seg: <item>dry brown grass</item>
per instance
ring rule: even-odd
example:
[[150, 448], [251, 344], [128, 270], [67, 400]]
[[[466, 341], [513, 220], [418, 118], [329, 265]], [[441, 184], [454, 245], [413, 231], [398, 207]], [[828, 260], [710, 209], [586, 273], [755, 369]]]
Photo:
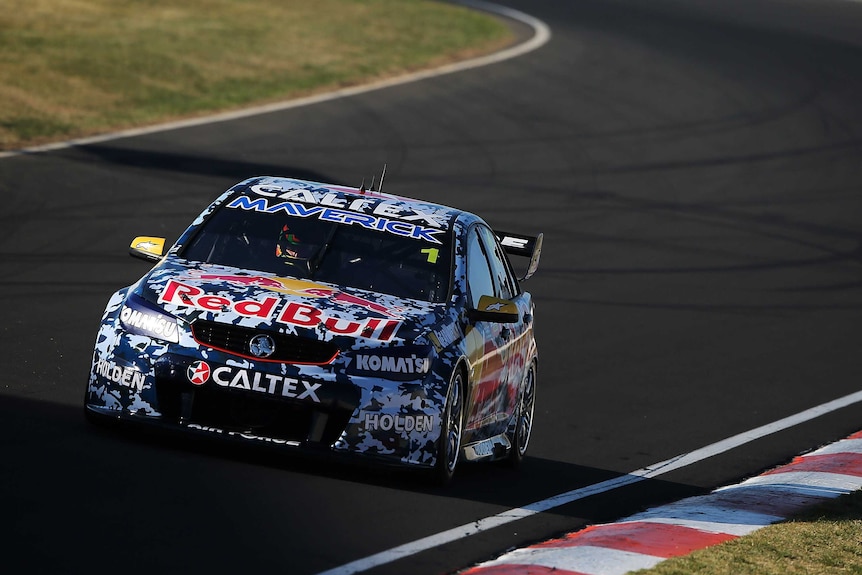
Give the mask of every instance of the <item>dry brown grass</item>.
[[513, 39], [503, 24], [491, 18], [453, 5], [420, 0], [130, 0], [4, 0], [0, 16], [0, 150], [39, 143], [300, 96], [414, 70], [497, 49]]

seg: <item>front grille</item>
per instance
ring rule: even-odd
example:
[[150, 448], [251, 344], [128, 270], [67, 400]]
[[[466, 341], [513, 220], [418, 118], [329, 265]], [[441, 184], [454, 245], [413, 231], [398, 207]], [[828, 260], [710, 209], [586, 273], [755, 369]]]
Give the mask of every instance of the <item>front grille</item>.
[[[197, 320], [191, 324], [194, 339], [201, 344], [219, 350], [260, 361], [272, 361], [290, 363], [323, 365], [329, 363], [337, 356], [338, 348], [335, 344], [297, 336], [277, 333], [227, 324], [202, 320]], [[252, 338], [263, 333], [269, 335], [275, 343], [275, 354], [263, 360], [250, 354], [249, 343]]]
[[199, 390], [194, 391], [191, 414], [191, 421], [198, 423], [241, 432], [249, 431], [256, 435], [279, 439], [330, 445], [336, 441], [347, 425], [351, 414], [351, 410], [338, 409], [330, 411], [314, 409], [309, 406], [289, 403], [270, 398], [236, 394], [229, 399], [217, 390]]
[[345, 407], [323, 409], [308, 405], [288, 402], [276, 398], [260, 397], [230, 390], [200, 388], [192, 389], [186, 384], [178, 385], [175, 381], [157, 379], [156, 386], [160, 412], [165, 420], [174, 423], [190, 423], [217, 428], [225, 432], [250, 433], [255, 436], [329, 446], [338, 439], [348, 423], [353, 409]]

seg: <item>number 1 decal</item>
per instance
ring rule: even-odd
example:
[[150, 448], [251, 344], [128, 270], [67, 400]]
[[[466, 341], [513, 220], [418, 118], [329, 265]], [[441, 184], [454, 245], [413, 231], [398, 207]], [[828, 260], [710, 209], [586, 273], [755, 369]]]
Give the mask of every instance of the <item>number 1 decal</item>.
[[439, 255], [439, 249], [435, 248], [426, 248], [421, 250], [421, 254], [422, 253], [427, 255], [427, 261], [432, 264], [434, 264], [437, 262]]

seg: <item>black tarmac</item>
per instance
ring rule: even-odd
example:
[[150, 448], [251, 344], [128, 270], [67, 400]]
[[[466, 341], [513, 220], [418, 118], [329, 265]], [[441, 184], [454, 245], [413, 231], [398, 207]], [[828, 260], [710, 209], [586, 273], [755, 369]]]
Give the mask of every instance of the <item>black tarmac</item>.
[[[0, 160], [0, 299], [4, 306], [0, 342], [0, 490], [3, 494], [2, 572], [253, 573], [312, 574], [572, 489], [612, 478], [860, 390], [862, 370], [862, 3], [827, 0], [650, 0], [516, 0], [505, 3], [547, 22], [554, 36], [542, 49], [504, 63], [279, 113]], [[280, 175], [357, 185], [387, 165], [386, 191], [476, 210], [499, 229], [546, 233], [542, 265], [525, 287], [535, 294], [540, 358], [537, 422], [529, 454], [520, 472], [492, 465], [465, 467], [449, 489], [431, 487], [414, 477], [91, 427], [83, 421], [82, 400], [98, 320], [109, 294], [143, 275], [147, 264], [126, 255], [133, 235], [176, 236], [207, 203], [236, 181], [259, 174]], [[587, 499], [374, 569], [372, 573], [446, 574], [509, 549], [748, 477], [862, 427], [862, 407], [854, 405], [662, 477]]]

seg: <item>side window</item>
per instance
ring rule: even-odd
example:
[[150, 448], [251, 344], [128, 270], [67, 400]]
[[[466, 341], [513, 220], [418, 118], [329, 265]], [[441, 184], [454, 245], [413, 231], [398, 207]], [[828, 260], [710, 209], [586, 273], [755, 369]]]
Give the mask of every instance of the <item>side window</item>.
[[476, 229], [478, 229], [487, 253], [493, 279], [498, 297], [505, 299], [513, 299], [519, 292], [516, 282], [510, 270], [507, 257], [503, 251], [492, 231], [486, 227], [481, 226]]
[[494, 286], [494, 281], [492, 273], [484, 246], [478, 234], [477, 227], [470, 230], [468, 234], [467, 253], [467, 279], [470, 302], [473, 309], [477, 308], [479, 300], [482, 295], [488, 295], [495, 296], [497, 293]]

